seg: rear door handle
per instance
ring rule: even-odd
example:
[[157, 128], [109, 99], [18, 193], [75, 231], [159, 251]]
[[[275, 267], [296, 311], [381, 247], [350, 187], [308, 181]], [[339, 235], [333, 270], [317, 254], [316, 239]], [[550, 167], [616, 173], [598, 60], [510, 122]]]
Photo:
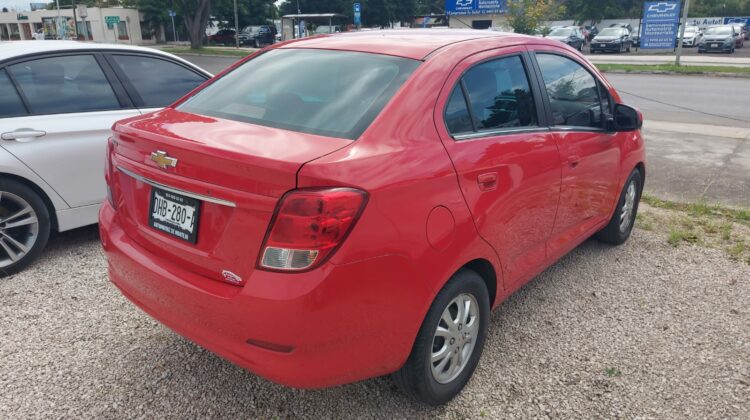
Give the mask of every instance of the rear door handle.
[[489, 173], [480, 174], [477, 179], [478, 184], [480, 191], [489, 191], [497, 189], [498, 178], [497, 173], [493, 172]]
[[14, 140], [22, 142], [27, 142], [32, 141], [39, 137], [46, 135], [46, 131], [35, 130], [33, 129], [24, 128], [9, 132], [1, 133], [0, 137], [4, 140]]

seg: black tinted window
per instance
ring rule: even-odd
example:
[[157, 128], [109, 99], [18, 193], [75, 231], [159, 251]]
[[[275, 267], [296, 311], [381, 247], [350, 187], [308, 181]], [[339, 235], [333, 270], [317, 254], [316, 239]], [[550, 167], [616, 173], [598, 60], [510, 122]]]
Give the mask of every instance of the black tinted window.
[[452, 134], [459, 134], [473, 131], [473, 127], [471, 122], [471, 118], [468, 110], [463, 92], [459, 83], [454, 89], [445, 110], [445, 119], [448, 130]]
[[77, 55], [46, 58], [29, 61], [7, 67], [9, 68], [27, 99], [32, 113], [37, 114], [52, 114], [117, 109], [120, 105], [108, 81], [93, 56], [89, 55]]
[[567, 58], [561, 56], [548, 54], [538, 54], [537, 59], [540, 66], [552, 109], [554, 124], [559, 125], [602, 128], [602, 101], [600, 97], [599, 85], [591, 74], [579, 64]]
[[419, 65], [420, 61], [384, 55], [342, 51], [291, 49], [279, 49], [267, 52], [244, 64], [199, 92], [178, 108], [183, 111], [308, 133], [351, 139], [359, 137], [379, 113], [399, 88]]
[[4, 70], [0, 70], [0, 118], [27, 114], [25, 108], [15, 88]]
[[537, 125], [537, 118], [533, 98], [523, 63], [519, 56], [513, 56], [480, 64], [470, 70], [463, 78], [470, 101], [477, 130], [485, 130], [502, 128], [525, 127]]
[[131, 55], [113, 55], [114, 60], [143, 101], [138, 106], [147, 107], [166, 107], [204, 82], [206, 78], [178, 64], [159, 58]]

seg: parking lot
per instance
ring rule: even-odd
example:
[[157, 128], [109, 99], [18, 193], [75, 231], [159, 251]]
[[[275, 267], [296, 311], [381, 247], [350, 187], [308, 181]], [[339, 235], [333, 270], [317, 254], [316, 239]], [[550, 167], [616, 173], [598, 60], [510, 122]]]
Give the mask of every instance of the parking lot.
[[[325, 390], [297, 390], [274, 384], [234, 365], [174, 333], [130, 303], [109, 280], [96, 225], [53, 235], [42, 257], [23, 272], [0, 279], [0, 417], [5, 418], [407, 418], [750, 418], [750, 247], [750, 221], [744, 213], [735, 220], [719, 214], [644, 204], [632, 240], [617, 248], [590, 239], [512, 296], [493, 313], [485, 352], [473, 379], [457, 398], [441, 408], [425, 408], [402, 394], [390, 378], [382, 377]], [[750, 79], [633, 75], [610, 75], [626, 102], [643, 109], [649, 119], [643, 129], [648, 143], [649, 165], [646, 193], [677, 201], [719, 204], [735, 209], [750, 207], [750, 124], [745, 99], [750, 92]], [[726, 244], [716, 245], [701, 237], [674, 240], [670, 227], [659, 225], [662, 220], [697, 224], [727, 235]], [[236, 58], [184, 56], [214, 74], [235, 62]], [[733, 254], [727, 247], [730, 242], [744, 247]]]
[[427, 410], [404, 397], [387, 377], [321, 391], [292, 390], [260, 379], [180, 337], [137, 309], [107, 281], [106, 266], [95, 228], [86, 228], [53, 237], [45, 257], [25, 272], [0, 281], [0, 358], [0, 415], [4, 418], [116, 417], [147, 418], [294, 418], [303, 416], [313, 418], [475, 418], [485, 416], [504, 418], [558, 417], [629, 418], [747, 418], [750, 413], [750, 314], [750, 265], [728, 259], [721, 251], [694, 247], [671, 247], [660, 234], [638, 229], [632, 241], [619, 249], [588, 241], [515, 295], [494, 313], [484, 357], [473, 380], [459, 398], [442, 408]]

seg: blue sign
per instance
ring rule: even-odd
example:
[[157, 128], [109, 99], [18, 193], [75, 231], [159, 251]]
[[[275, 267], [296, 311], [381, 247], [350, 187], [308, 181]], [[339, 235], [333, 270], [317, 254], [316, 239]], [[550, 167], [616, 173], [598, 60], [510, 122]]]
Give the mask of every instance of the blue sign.
[[451, 15], [470, 15], [493, 14], [501, 14], [507, 12], [507, 0], [446, 0], [445, 5], [446, 14]]
[[354, 21], [355, 25], [360, 26], [361, 24], [361, 4], [359, 3], [354, 3]]
[[679, 27], [681, 3], [678, 1], [660, 1], [656, 2], [646, 2], [644, 5], [643, 22], [640, 41], [642, 49], [673, 49], [675, 45], [675, 41]]
[[168, 10], [168, 14], [170, 17], [174, 17], [176, 16], [176, 12], [173, 10]]
[[725, 25], [732, 24], [738, 24], [741, 26], [750, 26], [750, 17], [725, 17], [723, 22]]

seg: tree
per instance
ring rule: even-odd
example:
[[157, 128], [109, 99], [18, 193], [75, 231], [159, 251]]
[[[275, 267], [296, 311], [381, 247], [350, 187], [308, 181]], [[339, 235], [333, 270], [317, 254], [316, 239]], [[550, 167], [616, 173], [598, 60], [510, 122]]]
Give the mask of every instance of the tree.
[[211, 0], [176, 0], [177, 8], [179, 13], [182, 17], [187, 28], [191, 45], [191, 49], [199, 49], [202, 47], [206, 29], [210, 14], [211, 4]]
[[[254, 25], [267, 24], [269, 19], [274, 19], [278, 13], [273, 0], [238, 0], [238, 20], [240, 28], [250, 25]], [[220, 21], [229, 22], [229, 27], [234, 28], [234, 4], [233, 0], [214, 0], [211, 10], [213, 17]]]
[[553, 20], [564, 12], [565, 6], [554, 0], [517, 0], [509, 2], [507, 15], [508, 23], [516, 33], [530, 34], [534, 34], [537, 28], [542, 21]]

